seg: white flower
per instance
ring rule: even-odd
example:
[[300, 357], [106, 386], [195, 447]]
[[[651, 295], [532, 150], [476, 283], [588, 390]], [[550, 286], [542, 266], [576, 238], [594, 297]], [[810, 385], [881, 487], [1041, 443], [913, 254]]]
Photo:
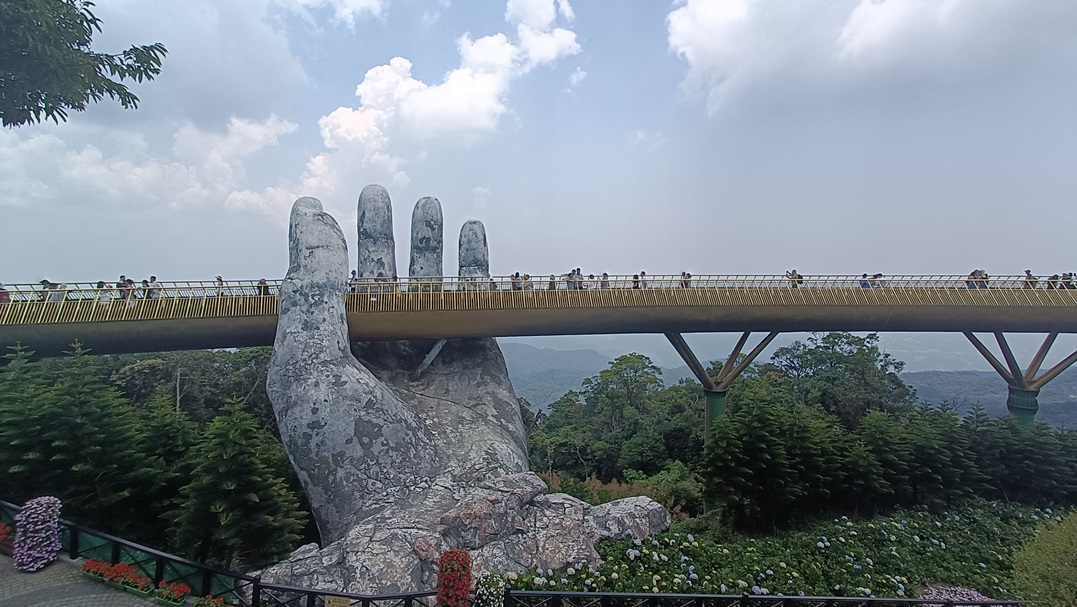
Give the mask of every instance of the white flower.
[[570, 567], [569, 567], [566, 572], [568, 576], [574, 575], [576, 572], [574, 568]]

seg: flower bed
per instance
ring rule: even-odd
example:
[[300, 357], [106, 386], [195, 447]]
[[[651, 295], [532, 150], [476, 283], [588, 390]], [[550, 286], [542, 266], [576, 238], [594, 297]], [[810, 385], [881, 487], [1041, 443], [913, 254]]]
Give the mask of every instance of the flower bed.
[[918, 588], [941, 584], [966, 587], [998, 599], [1012, 600], [1012, 553], [1031, 536], [1037, 522], [1058, 516], [1049, 511], [994, 503], [980, 503], [975, 506], [938, 514], [916, 511], [899, 512], [891, 516], [855, 521], [844, 517], [813, 526], [809, 529], [760, 538], [742, 537], [719, 543], [683, 533], [663, 533], [644, 540], [605, 542], [597, 547], [604, 563], [598, 568], [584, 562], [560, 571], [548, 570], [506, 576], [512, 589], [547, 589], [571, 591], [638, 592], [885, 597], [914, 597]]
[[178, 582], [169, 582], [161, 581], [158, 586], [155, 600], [160, 605], [166, 606], [181, 605], [191, 593], [192, 589], [185, 584]]

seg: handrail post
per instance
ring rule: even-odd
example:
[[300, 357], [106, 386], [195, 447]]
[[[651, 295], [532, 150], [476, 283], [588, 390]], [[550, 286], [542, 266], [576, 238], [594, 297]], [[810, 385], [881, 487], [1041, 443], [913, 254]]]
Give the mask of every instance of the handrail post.
[[155, 556], [155, 566], [153, 583], [155, 588], [157, 587], [164, 578], [165, 563], [164, 558], [160, 556]]
[[72, 559], [76, 559], [80, 556], [79, 543], [79, 532], [77, 528], [69, 524], [66, 525], [69, 533], [69, 557]]
[[202, 569], [201, 591], [199, 596], [205, 596], [211, 593], [211, 571], [207, 568]]
[[111, 548], [111, 564], [115, 564], [120, 562], [121, 545], [118, 542], [112, 541], [110, 542]]
[[261, 603], [260, 599], [261, 589], [260, 578], [254, 578], [252, 585], [251, 603], [251, 607], [260, 607]]

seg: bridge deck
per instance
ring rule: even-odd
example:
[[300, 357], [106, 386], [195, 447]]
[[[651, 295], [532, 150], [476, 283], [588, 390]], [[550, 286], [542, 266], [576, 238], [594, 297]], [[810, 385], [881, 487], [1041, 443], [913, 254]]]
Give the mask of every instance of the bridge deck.
[[[970, 285], [964, 277], [903, 277], [861, 288], [859, 277], [809, 278], [795, 286], [783, 277], [694, 277], [687, 284], [679, 277], [660, 277], [634, 283], [630, 276], [582, 282], [585, 289], [558, 279], [551, 290], [548, 279], [531, 283], [504, 278], [481, 282], [452, 278], [392, 283], [358, 282], [345, 297], [350, 333], [354, 339], [379, 340], [585, 334], [752, 331], [984, 331], [1077, 333], [1077, 291], [1062, 283], [1028, 282], [1015, 276]], [[64, 351], [76, 338], [98, 353], [272, 345], [278, 313], [277, 282], [267, 283], [261, 291], [252, 281], [221, 286], [210, 283], [168, 283], [152, 296], [138, 288], [117, 299], [118, 290], [70, 286], [63, 293], [35, 291], [20, 287], [12, 290], [13, 301], [0, 305], [0, 347], [22, 342], [46, 357]]]

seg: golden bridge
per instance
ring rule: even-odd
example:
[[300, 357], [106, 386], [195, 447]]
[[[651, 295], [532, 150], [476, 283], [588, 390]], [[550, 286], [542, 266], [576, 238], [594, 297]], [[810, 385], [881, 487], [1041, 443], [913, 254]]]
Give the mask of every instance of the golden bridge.
[[[818, 276], [733, 276], [615, 276], [577, 280], [564, 277], [523, 279], [510, 277], [480, 278], [456, 277], [355, 281], [347, 285], [346, 305], [350, 336], [356, 340], [398, 340], [589, 334], [664, 333], [710, 392], [724, 392], [730, 381], [780, 332], [843, 331], [962, 332], [1012, 387], [1034, 401], [1040, 387], [1077, 360], [1076, 352], [1038, 378], [1034, 377], [1058, 333], [1077, 333], [1077, 284], [1070, 280], [1050, 280], [1011, 276], [976, 279], [960, 276]], [[122, 288], [85, 283], [58, 285], [9, 285], [10, 301], [0, 303], [0, 348], [22, 343], [41, 356], [58, 356], [77, 339], [97, 354], [272, 345], [276, 329], [280, 281], [172, 282], [150, 287]], [[679, 335], [697, 332], [743, 332], [743, 336], [724, 369], [726, 377], [709, 378]], [[1047, 333], [1047, 338], [1025, 371], [1021, 370], [1002, 334], [1008, 332]], [[975, 335], [980, 332], [994, 333], [1005, 362], [999, 361]], [[739, 354], [751, 332], [764, 331], [767, 335], [747, 357]]]

